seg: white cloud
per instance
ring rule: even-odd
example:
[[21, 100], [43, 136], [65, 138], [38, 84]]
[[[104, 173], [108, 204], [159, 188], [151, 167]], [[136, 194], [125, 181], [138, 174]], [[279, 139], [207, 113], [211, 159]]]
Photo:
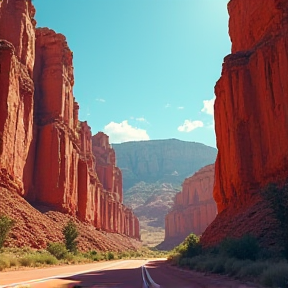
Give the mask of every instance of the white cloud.
[[170, 108], [171, 106], [171, 104], [167, 103], [164, 107], [166, 108]]
[[182, 125], [178, 127], [178, 131], [183, 132], [191, 132], [191, 131], [204, 126], [203, 122], [198, 120], [194, 121], [189, 120], [185, 120], [183, 125]]
[[214, 115], [214, 107], [215, 97], [209, 100], [204, 100], [203, 103], [204, 107], [202, 108], [201, 112], [203, 112], [210, 115]]
[[138, 127], [133, 127], [129, 125], [127, 120], [125, 120], [120, 123], [111, 122], [104, 127], [104, 132], [109, 136], [110, 142], [111, 143], [120, 143], [129, 141], [133, 141], [148, 140], [150, 139], [146, 131], [147, 130], [136, 128]]
[[105, 99], [99, 98], [97, 98], [96, 101], [104, 103], [105, 101], [106, 103]]
[[185, 107], [181, 106], [177, 108], [180, 110], [185, 109], [183, 108]]
[[147, 120], [145, 118], [141, 117], [137, 118], [136, 117], [136, 121], [143, 122], [147, 122]]

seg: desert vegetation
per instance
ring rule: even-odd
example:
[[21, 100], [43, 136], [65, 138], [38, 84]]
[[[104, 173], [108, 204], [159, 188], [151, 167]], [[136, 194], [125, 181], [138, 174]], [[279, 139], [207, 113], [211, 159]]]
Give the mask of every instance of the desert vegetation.
[[17, 269], [20, 267], [39, 267], [53, 265], [55, 265], [89, 263], [99, 261], [105, 261], [121, 259], [150, 258], [165, 256], [166, 253], [144, 247], [136, 251], [132, 250], [122, 251], [98, 251], [94, 250], [84, 251], [79, 251], [77, 246], [78, 242], [77, 241], [78, 231], [74, 222], [70, 220], [63, 229], [64, 242], [53, 242], [47, 243], [46, 249], [33, 249], [29, 247], [13, 248], [3, 247], [6, 240], [9, 241], [9, 232], [15, 222], [3, 214], [0, 218], [0, 237], [2, 245], [0, 248], [0, 271], [10, 269]]
[[277, 254], [268, 251], [260, 247], [256, 238], [248, 234], [239, 239], [229, 238], [224, 239], [218, 246], [207, 249], [202, 248], [199, 237], [191, 233], [182, 243], [173, 249], [168, 257], [169, 261], [174, 265], [176, 265], [201, 272], [206, 272], [227, 275], [238, 279], [250, 281], [269, 287], [288, 287], [288, 263], [285, 257], [285, 253], [281, 252]]

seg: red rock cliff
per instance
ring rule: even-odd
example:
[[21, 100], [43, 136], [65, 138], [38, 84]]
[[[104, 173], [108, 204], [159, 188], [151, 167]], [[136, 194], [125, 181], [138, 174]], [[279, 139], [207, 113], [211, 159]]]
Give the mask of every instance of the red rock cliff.
[[100, 132], [92, 137], [93, 145], [93, 152], [96, 159], [96, 170], [100, 181], [103, 186], [101, 193], [100, 207], [98, 219], [104, 219], [101, 224], [107, 231], [120, 231], [120, 232], [135, 238], [139, 238], [139, 222], [137, 218], [133, 213], [131, 209], [129, 209], [122, 204], [123, 200], [122, 175], [120, 168], [116, 167], [115, 152], [109, 143], [109, 137], [105, 134]]
[[[33, 18], [35, 11], [33, 7], [29, 1], [14, 1], [2, 0], [0, 8], [0, 40], [0, 59], [0, 163], [0, 177], [2, 186], [15, 190], [20, 194], [24, 195], [31, 183], [31, 159], [29, 152], [33, 137], [33, 121], [34, 85], [31, 77], [34, 64], [35, 53], [34, 49], [35, 35], [35, 21]], [[13, 27], [12, 31], [6, 27]]]
[[79, 107], [73, 95], [74, 76], [73, 71], [73, 54], [68, 47], [65, 37], [47, 28], [35, 28], [35, 22], [33, 18], [35, 11], [31, 1], [17, 0], [13, 1], [3, 0], [0, 4], [0, 39], [0, 70], [0, 166], [0, 185], [11, 190], [15, 190], [32, 203], [50, 206], [57, 210], [77, 217], [83, 221], [88, 222], [97, 228], [112, 232], [121, 233], [139, 239], [139, 223], [132, 211], [123, 205], [122, 182], [122, 175], [120, 169], [115, 166], [115, 152], [110, 147], [107, 135], [100, 133], [93, 137], [93, 150], [91, 130], [87, 123], [78, 121], [78, 113]]
[[179, 244], [185, 237], [191, 233], [201, 235], [210, 223], [215, 219], [217, 211], [216, 208], [216, 204], [213, 198], [214, 172], [214, 164], [212, 165], [208, 165], [201, 169], [192, 176], [186, 179], [182, 185], [182, 191], [176, 194], [172, 210], [165, 216], [165, 241], [171, 242], [171, 240], [175, 239], [174, 244]]
[[[203, 243], [210, 244], [218, 242], [226, 236], [240, 236], [246, 233], [252, 233], [261, 238], [268, 245], [273, 244], [273, 235], [269, 235], [273, 223], [267, 218], [270, 213], [263, 205], [260, 195], [260, 189], [272, 182], [282, 184], [286, 181], [288, 170], [288, 152], [286, 144], [288, 140], [288, 103], [287, 99], [288, 91], [287, 75], [288, 71], [288, 23], [287, 19], [288, 5], [287, 0], [268, 0], [262, 1], [252, 0], [231, 0], [228, 5], [230, 17], [229, 24], [229, 32], [232, 42], [232, 54], [225, 58], [222, 71], [222, 75], [215, 88], [216, 99], [215, 104], [215, 124], [218, 152], [217, 160], [215, 166], [215, 178], [214, 197], [217, 203], [219, 214], [215, 221], [202, 237]], [[217, 229], [221, 233], [215, 233]]]

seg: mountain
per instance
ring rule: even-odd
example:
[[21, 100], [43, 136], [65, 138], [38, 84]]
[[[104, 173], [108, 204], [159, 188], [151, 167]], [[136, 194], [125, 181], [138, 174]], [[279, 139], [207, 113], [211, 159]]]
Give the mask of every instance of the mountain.
[[180, 191], [184, 179], [192, 175], [201, 168], [209, 164], [213, 164], [216, 158], [217, 150], [213, 148], [200, 143], [182, 141], [175, 139], [169, 139], [165, 140], [156, 140], [133, 142], [128, 142], [120, 144], [112, 144], [116, 154], [117, 166], [122, 170], [124, 193], [124, 204], [132, 208], [137, 217], [139, 218], [141, 231], [141, 239], [145, 245], [154, 246], [163, 241], [165, 232], [164, 228], [165, 224], [165, 216], [172, 207], [174, 202], [175, 195]]
[[216, 149], [200, 143], [183, 141], [175, 139], [169, 139], [165, 140], [152, 140], [135, 142], [135, 141], [118, 144], [112, 144], [116, 154], [117, 162], [117, 166], [121, 169], [123, 177], [123, 184], [124, 192], [135, 185], [137, 183], [143, 181], [147, 183], [154, 183], [156, 182], [165, 183], [165, 182], [180, 186], [184, 179], [190, 176], [203, 167], [207, 165], [215, 162], [217, 151]]

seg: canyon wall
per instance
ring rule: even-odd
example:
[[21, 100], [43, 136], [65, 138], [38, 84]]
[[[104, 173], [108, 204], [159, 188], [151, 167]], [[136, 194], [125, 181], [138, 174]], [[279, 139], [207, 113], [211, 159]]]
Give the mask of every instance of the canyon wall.
[[221, 78], [217, 83], [215, 89], [216, 98], [215, 105], [215, 124], [218, 152], [215, 168], [215, 178], [214, 197], [217, 204], [219, 214], [216, 219], [205, 232], [202, 238], [203, 245], [213, 245], [228, 236], [239, 237], [246, 233], [252, 233], [261, 240], [264, 245], [272, 247], [275, 243], [275, 219], [261, 195], [261, 190], [272, 182], [282, 186], [287, 180], [288, 170], [288, 152], [286, 144], [288, 140], [288, 84], [287, 80], [288, 70], [288, 23], [287, 19], [288, 5], [286, 0], [232, 0], [227, 4], [230, 16], [229, 25], [229, 32], [232, 43], [232, 54], [224, 59]]
[[34, 42], [35, 44], [35, 22], [34, 18], [35, 10], [32, 4], [28, 1], [15, 0], [17, 1], [1, 1], [0, 26], [0, 122], [0, 176], [1, 186], [14, 190], [24, 196], [31, 182], [31, 169], [27, 169], [31, 160], [29, 153], [33, 137], [33, 113], [34, 97], [33, 70], [35, 55]]
[[176, 194], [173, 209], [165, 216], [165, 238], [164, 242], [169, 243], [169, 248], [178, 244], [187, 236], [191, 233], [198, 235], [201, 235], [210, 223], [215, 219], [217, 211], [215, 202], [213, 198], [214, 172], [214, 164], [203, 167], [192, 176], [186, 179], [185, 180], [182, 185], [182, 191]]
[[44, 205], [61, 212], [67, 213], [93, 225], [98, 229], [123, 234], [139, 239], [139, 223], [132, 211], [123, 205], [122, 184], [122, 175], [120, 169], [116, 167], [114, 150], [110, 146], [108, 136], [103, 133], [99, 133], [92, 137], [91, 130], [87, 122], [82, 122], [78, 120], [79, 105], [75, 100], [73, 93], [74, 78], [73, 69], [73, 54], [67, 44], [65, 37], [47, 28], [35, 28], [36, 23], [34, 19], [35, 10], [30, 1], [18, 0], [13, 1], [3, 0], [0, 4], [0, 153], [0, 185], [10, 190], [15, 191], [34, 205]]

